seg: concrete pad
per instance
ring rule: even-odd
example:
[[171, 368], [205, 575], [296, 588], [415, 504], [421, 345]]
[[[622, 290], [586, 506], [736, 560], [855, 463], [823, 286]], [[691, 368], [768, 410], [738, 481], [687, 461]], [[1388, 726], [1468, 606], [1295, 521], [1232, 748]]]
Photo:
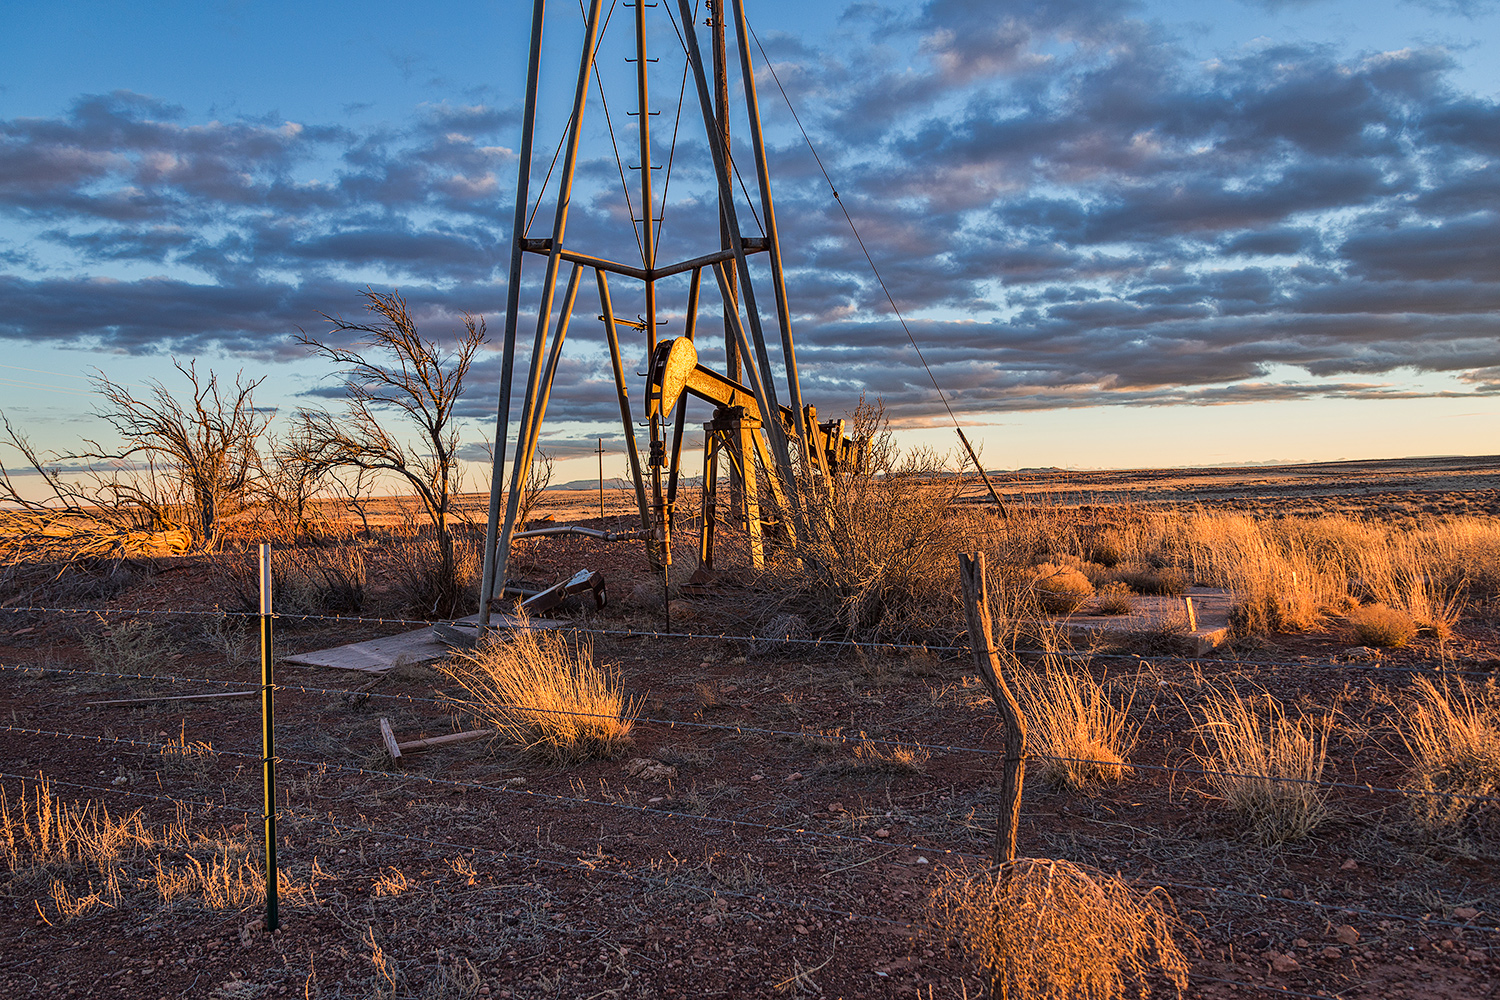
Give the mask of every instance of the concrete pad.
[[[1053, 620], [1061, 631], [1075, 643], [1111, 643], [1127, 639], [1130, 633], [1157, 630], [1173, 619], [1181, 620], [1187, 614], [1183, 596], [1132, 595], [1133, 611], [1124, 615], [1104, 615], [1091, 613], [1092, 602], [1083, 606], [1080, 612]], [[1181, 633], [1184, 654], [1194, 656], [1204, 655], [1229, 639], [1229, 614], [1233, 601], [1229, 592], [1216, 588], [1192, 587], [1185, 596], [1191, 599], [1197, 628]]]
[[[440, 640], [432, 626], [404, 633], [280, 658], [282, 662], [290, 665], [378, 673], [390, 670], [399, 663], [420, 664], [444, 658], [451, 652], [451, 647]], [[513, 628], [523, 620], [515, 616], [491, 613], [490, 626], [497, 629]], [[477, 626], [478, 614], [447, 624], [451, 627]], [[532, 620], [530, 627], [563, 628], [563, 623]]]

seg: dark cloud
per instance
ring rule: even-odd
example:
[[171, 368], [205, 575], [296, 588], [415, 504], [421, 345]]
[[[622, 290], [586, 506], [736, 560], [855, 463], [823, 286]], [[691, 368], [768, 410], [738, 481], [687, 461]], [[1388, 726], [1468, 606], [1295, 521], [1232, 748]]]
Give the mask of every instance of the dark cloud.
[[[934, 0], [910, 16], [873, 4], [851, 5], [827, 46], [768, 29], [760, 35], [838, 187], [837, 201], [764, 72], [762, 98], [806, 398], [832, 414], [866, 390], [883, 395], [896, 419], [920, 424], [939, 409], [932, 387], [886, 297], [894, 299], [957, 410], [970, 412], [1102, 405], [1213, 405], [1314, 396], [1387, 400], [1447, 393], [1408, 386], [1410, 372], [1446, 373], [1457, 394], [1500, 392], [1500, 104], [1456, 87], [1453, 55], [1433, 45], [1352, 56], [1327, 46], [1262, 41], [1200, 64], [1135, 4], [1110, 0]], [[498, 336], [509, 247], [517, 109], [452, 99], [415, 108], [406, 122], [368, 127], [253, 119], [205, 122], [153, 98], [123, 92], [80, 98], [60, 116], [0, 121], [0, 214], [14, 229], [0, 249], [0, 338], [148, 353], [218, 349], [266, 358], [299, 356], [288, 335], [352, 304], [358, 285], [400, 283], [425, 323], [443, 331], [462, 310], [488, 314]], [[592, 276], [586, 274], [553, 407], [567, 425], [612, 426], [618, 419]], [[689, 108], [674, 152], [660, 256], [686, 258], [718, 245], [718, 220], [700, 122]], [[614, 158], [604, 137], [580, 161], [568, 242], [627, 263], [642, 256]], [[462, 415], [490, 420], [499, 361], [492, 348], [476, 365]], [[681, 330], [685, 276], [660, 286], [670, 335]], [[704, 357], [718, 357], [717, 290], [705, 281]], [[614, 281], [617, 313], [629, 318], [642, 308], [638, 285]], [[529, 257], [523, 302], [536, 302], [542, 264]], [[555, 177], [530, 234], [548, 232]], [[645, 347], [627, 332], [627, 368], [639, 371]], [[538, 133], [539, 185], [556, 127]], [[735, 156], [748, 181], [754, 172], [741, 128]], [[633, 163], [633, 125], [615, 118], [620, 142]], [[661, 120], [655, 162], [667, 163], [671, 139]], [[774, 304], [762, 285], [761, 312], [774, 338]], [[740, 205], [744, 230], [755, 233], [759, 206]], [[1484, 5], [1434, 2], [1448, 13], [1471, 14]], [[521, 342], [529, 344], [534, 315], [519, 319]], [[856, 219], [865, 247], [853, 240], [843, 210]]]

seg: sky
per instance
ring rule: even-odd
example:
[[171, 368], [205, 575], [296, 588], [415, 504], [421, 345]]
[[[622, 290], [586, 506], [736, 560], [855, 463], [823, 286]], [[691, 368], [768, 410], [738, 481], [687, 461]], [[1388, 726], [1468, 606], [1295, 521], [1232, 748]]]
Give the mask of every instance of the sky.
[[[804, 397], [828, 418], [878, 398], [904, 443], [951, 449], [955, 419], [980, 443], [987, 467], [1122, 468], [1500, 452], [1500, 0], [1300, 0], [831, 3], [747, 2]], [[41, 446], [63, 452], [107, 433], [88, 378], [183, 388], [171, 361], [264, 380], [255, 398], [281, 421], [298, 406], [338, 406], [338, 379], [294, 339], [299, 331], [330, 338], [324, 314], [361, 315], [362, 289], [400, 289], [429, 337], [443, 340], [466, 312], [484, 316], [491, 334], [459, 406], [471, 489], [487, 485], [483, 456], [494, 426], [530, 3], [73, 3], [10, 8], [0, 55], [0, 411]], [[629, 54], [634, 7], [612, 13], [589, 99], [568, 243], [586, 253], [639, 261], [636, 105]], [[659, 258], [688, 258], [717, 247], [711, 168], [696, 104], [678, 110], [684, 62], [673, 0], [647, 10], [657, 196], [666, 185]], [[542, 438], [563, 479], [592, 477], [594, 440], [605, 438], [607, 476], [622, 473], [621, 431], [594, 297], [582, 295]], [[532, 192], [542, 186], [571, 101], [583, 25], [578, 3], [549, 5]], [[533, 329], [543, 259], [530, 257], [521, 287], [523, 343]], [[682, 332], [686, 281], [662, 284], [663, 337]], [[703, 294], [703, 362], [718, 365], [713, 291]], [[754, 190], [743, 107], [737, 109], [734, 154]], [[545, 185], [530, 235], [549, 231], [557, 176]], [[627, 317], [641, 310], [639, 290], [615, 282], [616, 309]], [[625, 362], [642, 371], [645, 345], [635, 341]], [[774, 329], [769, 289], [762, 285], [763, 318]], [[740, 198], [747, 233], [761, 224]], [[884, 281], [876, 280], [845, 211]]]

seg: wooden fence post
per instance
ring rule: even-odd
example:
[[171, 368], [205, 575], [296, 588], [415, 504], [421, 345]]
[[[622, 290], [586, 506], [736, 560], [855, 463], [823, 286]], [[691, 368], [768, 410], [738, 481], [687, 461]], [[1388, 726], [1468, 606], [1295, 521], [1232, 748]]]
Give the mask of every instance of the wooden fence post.
[[1002, 720], [1005, 744], [1001, 781], [1000, 810], [998, 814], [994, 855], [997, 865], [1015, 859], [1019, 811], [1024, 775], [1026, 728], [1019, 706], [1001, 674], [999, 659], [994, 647], [986, 581], [984, 552], [973, 554], [959, 553], [959, 574], [963, 590], [971, 649], [977, 671], [989, 690]]

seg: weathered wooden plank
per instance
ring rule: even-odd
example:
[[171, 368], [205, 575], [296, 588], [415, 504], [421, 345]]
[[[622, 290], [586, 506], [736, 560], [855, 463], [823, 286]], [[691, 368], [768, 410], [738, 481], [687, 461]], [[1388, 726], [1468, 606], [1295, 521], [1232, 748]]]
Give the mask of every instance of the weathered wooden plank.
[[382, 717], [379, 722], [382, 738], [388, 753], [394, 759], [399, 759], [401, 755], [401, 750], [396, 740], [390, 723], [387, 718]]
[[437, 747], [474, 741], [491, 737], [496, 732], [492, 729], [481, 729], [404, 742], [397, 745], [397, 749], [403, 753], [407, 753]]

